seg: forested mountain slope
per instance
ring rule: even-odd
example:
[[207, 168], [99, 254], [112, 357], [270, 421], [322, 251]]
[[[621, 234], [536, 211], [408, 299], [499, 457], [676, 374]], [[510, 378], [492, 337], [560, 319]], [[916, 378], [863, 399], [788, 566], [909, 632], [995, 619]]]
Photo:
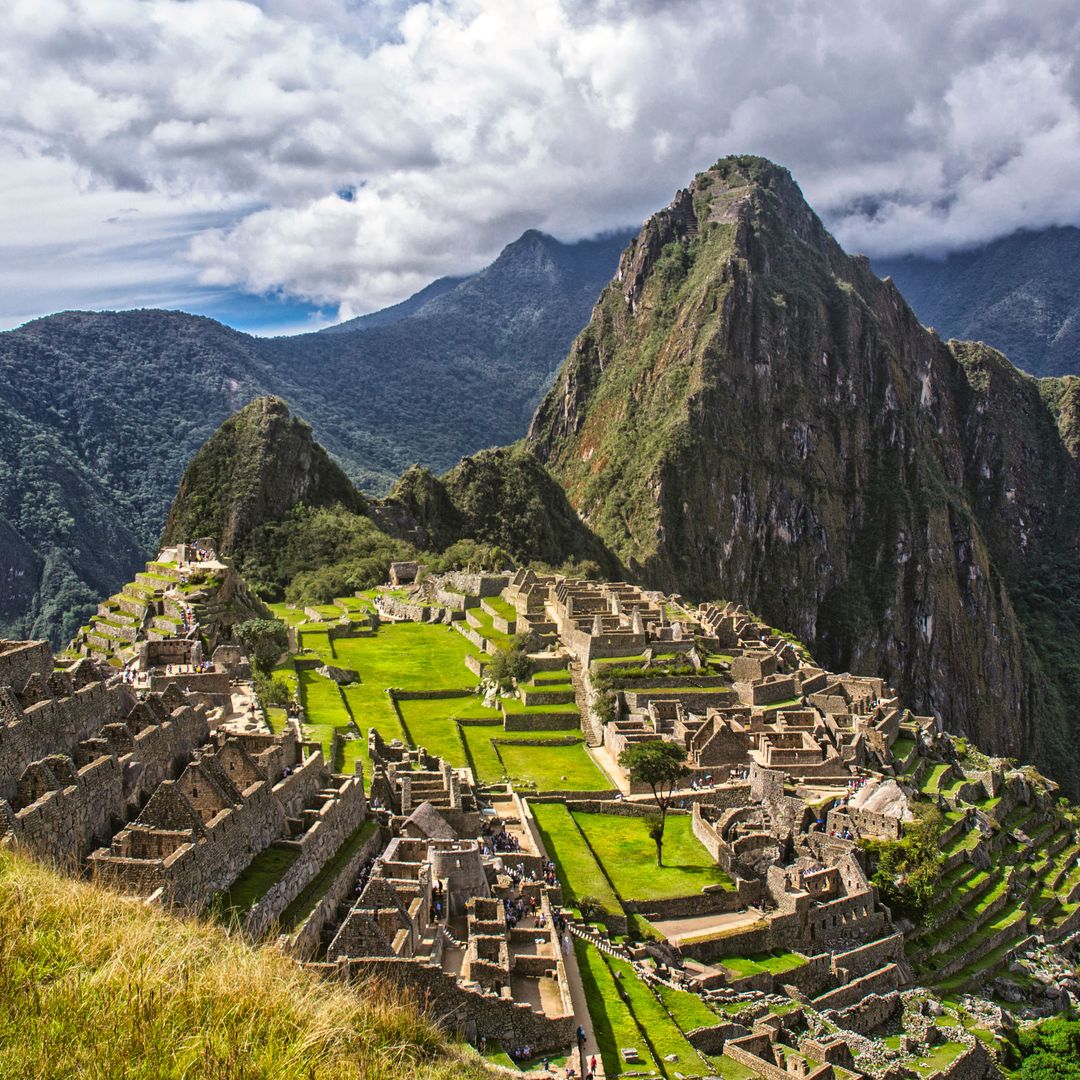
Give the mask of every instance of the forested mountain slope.
[[0, 334], [0, 446], [7, 469], [0, 470], [0, 636], [48, 636], [57, 644], [70, 637], [97, 599], [115, 590], [153, 552], [183, 468], [223, 419], [262, 393], [280, 395], [318, 429], [321, 438], [352, 479], [377, 494], [415, 461], [443, 472], [468, 453], [521, 437], [531, 413], [616, 264], [625, 236], [567, 245], [531, 231], [507, 248], [491, 266], [466, 280], [435, 283], [412, 301], [325, 333], [266, 340], [239, 333], [208, 319], [171, 311], [66, 312]]
[[923, 323], [936, 329], [942, 336], [984, 341], [1002, 351], [1018, 366], [1041, 377], [1080, 373], [1080, 228], [1058, 227], [1018, 232], [975, 249], [954, 253], [941, 260], [918, 257], [874, 260], [874, 269], [883, 276], [890, 275]]

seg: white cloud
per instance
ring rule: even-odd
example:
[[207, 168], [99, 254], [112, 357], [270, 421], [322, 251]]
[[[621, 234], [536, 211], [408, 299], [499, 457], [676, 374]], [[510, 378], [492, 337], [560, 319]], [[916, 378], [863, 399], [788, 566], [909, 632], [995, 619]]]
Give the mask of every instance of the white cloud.
[[[874, 254], [948, 250], [1024, 227], [1080, 222], [1080, 79], [1074, 65], [1080, 33], [1075, 3], [1044, 0], [1020, 12], [1002, 0], [914, 0], [904, 5], [876, 5], [857, 0], [680, 0], [666, 4], [616, 0], [459, 0], [351, 2], [340, 0], [9, 0], [0, 24], [0, 162], [67, 171], [68, 187], [56, 181], [43, 205], [61, 221], [98, 220], [111, 200], [141, 208], [131, 232], [169, 263], [149, 272], [259, 292], [282, 292], [354, 313], [393, 302], [437, 276], [479, 267], [526, 227], [535, 226], [568, 238], [639, 221], [714, 158], [730, 152], [761, 152], [787, 164], [844, 244]], [[31, 288], [34, 244], [46, 245], [56, 222], [37, 223], [30, 204], [22, 239]], [[119, 262], [129, 256], [94, 228], [74, 229], [84, 246], [101, 243]]]

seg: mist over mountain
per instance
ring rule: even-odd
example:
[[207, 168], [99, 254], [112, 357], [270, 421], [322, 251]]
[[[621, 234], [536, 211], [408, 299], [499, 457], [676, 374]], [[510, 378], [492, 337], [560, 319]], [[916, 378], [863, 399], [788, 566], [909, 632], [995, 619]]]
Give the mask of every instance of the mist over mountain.
[[952, 253], [940, 260], [918, 257], [873, 260], [874, 269], [882, 276], [891, 276], [922, 322], [946, 337], [983, 341], [1005, 353], [1014, 364], [1036, 375], [1080, 374], [1080, 230], [1072, 226], [1019, 232], [974, 249]]

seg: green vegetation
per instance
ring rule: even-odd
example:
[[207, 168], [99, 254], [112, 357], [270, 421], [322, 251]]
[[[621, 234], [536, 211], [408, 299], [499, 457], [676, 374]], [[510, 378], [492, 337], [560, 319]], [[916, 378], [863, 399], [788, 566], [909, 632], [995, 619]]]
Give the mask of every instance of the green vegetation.
[[775, 950], [742, 957], [723, 957], [715, 961], [741, 978], [767, 972], [777, 976], [802, 966], [806, 963], [806, 959], [798, 954], [783, 950]]
[[[631, 1010], [664, 1074], [671, 1078], [677, 1070], [683, 1076], [704, 1076], [711, 1073], [678, 1026], [673, 1021], [651, 988], [639, 978], [630, 964], [620, 959], [605, 956], [605, 961], [615, 977], [618, 990]], [[675, 1061], [667, 1060], [673, 1056]]]
[[4, 979], [0, 981], [0, 1075], [60, 1080], [65, 1077], [125, 1077], [134, 1080], [179, 1080], [195, 1076], [234, 1080], [354, 1080], [358, 1076], [393, 1076], [399, 1080], [480, 1080], [481, 1072], [456, 1055], [410, 1000], [373, 982], [355, 989], [321, 979], [272, 948], [255, 948], [207, 923], [171, 916], [154, 908], [129, 903], [109, 891], [54, 872], [10, 853], [0, 853], [0, 938], [4, 943]]
[[620, 897], [634, 901], [666, 899], [695, 894], [708, 885], [717, 885], [727, 889], [735, 887], [732, 881], [693, 835], [690, 816], [676, 816], [669, 819], [667, 829], [667, 865], [656, 867], [654, 844], [648, 833], [649, 818], [631, 818], [615, 815], [576, 812], [573, 816], [592, 850], [608, 875]]
[[289, 932], [301, 924], [310, 915], [347, 862], [359, 851], [379, 826], [373, 818], [361, 824], [342, 844], [337, 851], [322, 867], [318, 873], [283, 911], [280, 920], [282, 932]]
[[525, 682], [532, 676], [533, 666], [528, 655], [528, 638], [520, 634], [509, 637], [490, 659], [485, 670], [485, 675], [506, 689], [516, 682]]
[[622, 914], [622, 906], [610, 883], [585, 840], [568, 808], [562, 803], [546, 803], [532, 802], [531, 806], [546, 850], [557, 866], [559, 879], [563, 883], [567, 905], [578, 906], [583, 898], [593, 898], [606, 914]]
[[499, 739], [497, 751], [515, 787], [526, 787], [541, 791], [611, 791], [612, 783], [589, 756], [582, 742], [567, 746], [555, 745], [539, 748]]
[[1032, 1027], [1022, 1028], [1005, 1046], [1005, 1064], [1016, 1071], [1009, 1073], [1018, 1080], [1080, 1080], [1080, 1020], [1070, 1017], [1054, 1017]]
[[288, 647], [288, 638], [286, 624], [276, 619], [252, 619], [235, 624], [232, 632], [235, 640], [246, 647], [254, 663], [264, 671], [272, 667]]
[[[645, 1072], [660, 1073], [660, 1068], [649, 1049], [648, 1043], [631, 1010], [620, 994], [616, 981], [602, 954], [574, 938], [574, 946], [594, 1035], [600, 1048], [605, 1075], [616, 1076], [632, 1068]], [[636, 1048], [642, 1064], [635, 1066], [624, 1066], [619, 1052], [626, 1048]]]
[[619, 755], [619, 765], [626, 769], [632, 782], [648, 784], [660, 813], [657, 826], [649, 828], [649, 835], [656, 846], [656, 867], [662, 867], [664, 834], [667, 814], [674, 792], [681, 781], [689, 775], [686, 765], [686, 750], [681, 744], [658, 740], [650, 740], [628, 745]]
[[946, 821], [939, 810], [923, 803], [915, 804], [919, 815], [916, 820], [905, 825], [903, 837], [897, 841], [867, 839], [859, 842], [859, 846], [868, 853], [873, 868], [871, 880], [881, 891], [882, 899], [897, 913], [921, 922], [929, 915], [943, 863], [940, 839]]
[[280, 880], [300, 855], [298, 849], [271, 845], [258, 854], [230, 887], [221, 894], [217, 906], [220, 918], [227, 923], [235, 919], [241, 919], [265, 894], [270, 887]]

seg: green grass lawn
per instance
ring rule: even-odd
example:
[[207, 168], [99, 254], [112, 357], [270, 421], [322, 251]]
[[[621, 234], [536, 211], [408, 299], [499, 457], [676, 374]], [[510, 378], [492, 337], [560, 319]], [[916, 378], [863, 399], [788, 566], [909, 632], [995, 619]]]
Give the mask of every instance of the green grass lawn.
[[749, 1069], [726, 1055], [710, 1057], [710, 1060], [717, 1075], [724, 1080], [758, 1080], [759, 1074]]
[[740, 978], [765, 972], [775, 975], [780, 975], [806, 964], [805, 958], [797, 954], [781, 950], [754, 954], [746, 957], [721, 957], [717, 962]]
[[933, 766], [929, 773], [924, 778], [921, 785], [921, 789], [924, 793], [931, 794], [937, 794], [943, 777], [951, 766], [946, 763], [938, 763]]
[[668, 817], [663, 845], [664, 867], [656, 867], [656, 849], [647, 832], [648, 819], [579, 812], [573, 816], [610, 878], [618, 894], [628, 901], [667, 899], [699, 893], [705, 885], [720, 885], [728, 889], [735, 888], [731, 878], [719, 868], [706, 850], [692, 834], [690, 816]]
[[[620, 995], [613, 975], [600, 952], [575, 938], [574, 945], [593, 1031], [600, 1049], [605, 1076], [613, 1077], [628, 1071], [664, 1075], [650, 1053], [646, 1040], [632, 1012]], [[631, 1066], [623, 1063], [620, 1052], [624, 1048], [636, 1048], [642, 1063]]]
[[220, 915], [223, 921], [230, 922], [234, 917], [240, 919], [263, 897], [269, 888], [282, 878], [298, 857], [299, 849], [270, 846], [259, 853], [229, 888], [221, 893]]
[[[522, 714], [526, 715], [564, 713], [577, 718], [579, 714], [576, 705], [572, 703], [558, 704], [543, 704], [526, 707], [520, 698], [503, 698], [500, 703], [504, 711], [508, 714]], [[572, 727], [578, 726], [580, 722], [578, 718], [572, 721], [568, 719], [567, 723]]]
[[915, 740], [906, 736], [900, 735], [890, 749], [894, 757], [899, 760], [905, 759], [915, 746]]
[[309, 738], [321, 744], [325, 758], [329, 763], [334, 730], [350, 727], [350, 715], [345, 705], [341, 690], [336, 683], [312, 670], [304, 670], [297, 673], [301, 700], [306, 716], [305, 732]]
[[267, 720], [272, 730], [275, 734], [280, 734], [286, 729], [288, 721], [286, 710], [283, 707], [271, 706], [266, 709]]
[[443, 757], [456, 767], [468, 764], [464, 745], [457, 719], [484, 719], [494, 721], [493, 726], [484, 730], [502, 732], [502, 713], [497, 709], [485, 709], [481, 699], [475, 696], [464, 698], [443, 698], [427, 700], [403, 700], [398, 702], [408, 734], [414, 745], [427, 747], [428, 751]]
[[566, 746], [537, 747], [504, 742], [500, 739], [497, 749], [507, 773], [517, 787], [527, 788], [538, 791], [601, 791], [613, 789], [614, 785], [589, 755], [581, 742]]
[[512, 636], [499, 630], [494, 627], [492, 616], [478, 607], [469, 610], [469, 615], [473, 617], [472, 621], [476, 623], [474, 629], [495, 646], [501, 648], [509, 647], [512, 641]]
[[[676, 1070], [682, 1075], [700, 1077], [711, 1073], [651, 989], [638, 977], [630, 964], [617, 958], [604, 956], [605, 960], [616, 979], [616, 983], [640, 1028], [645, 1032], [655, 1056], [666, 1076], [673, 1077]], [[676, 1061], [666, 1060], [674, 1054]]]
[[485, 597], [482, 602], [492, 609], [492, 611], [500, 617], [514, 623], [518, 617], [518, 613], [514, 606], [501, 597]]
[[699, 1028], [714, 1026], [719, 1022], [719, 1017], [705, 1002], [699, 995], [657, 984], [655, 988], [664, 1006], [683, 1032], [689, 1032]]
[[924, 1055], [920, 1055], [908, 1066], [913, 1069], [921, 1076], [929, 1076], [939, 1071], [949, 1064], [961, 1053], [967, 1048], [963, 1044], [958, 1042], [946, 1042], [932, 1048]]
[[570, 674], [566, 668], [558, 670], [536, 672], [533, 676], [532, 681], [532, 685], [537, 686], [542, 686], [549, 689], [552, 688], [549, 684], [556, 684], [560, 686], [572, 686], [572, 682]]
[[[460, 635], [443, 625], [411, 623], [386, 624], [372, 637], [340, 638], [331, 643], [325, 631], [302, 632], [303, 645], [315, 651], [320, 659], [358, 671], [360, 681], [338, 690], [334, 683], [312, 672], [299, 672], [309, 718], [308, 736], [322, 744], [328, 757], [334, 728], [350, 728], [350, 714], [362, 736], [361, 748], [346, 743], [345, 771], [351, 773], [354, 761], [365, 758], [367, 730], [374, 726], [387, 741], [406, 738], [385, 689], [390, 686], [408, 690], [445, 689], [471, 689], [479, 680], [464, 666], [464, 657], [476, 654], [476, 649]], [[463, 764], [459, 743], [454, 763]], [[333, 693], [345, 695], [338, 708]], [[429, 743], [427, 748], [437, 753], [441, 751]]]
[[577, 906], [582, 897], [594, 897], [610, 914], [621, 914], [623, 907], [584, 839], [571, 813], [563, 803], [530, 803], [547, 853], [556, 863], [559, 878], [564, 888], [564, 899], [568, 905]]

